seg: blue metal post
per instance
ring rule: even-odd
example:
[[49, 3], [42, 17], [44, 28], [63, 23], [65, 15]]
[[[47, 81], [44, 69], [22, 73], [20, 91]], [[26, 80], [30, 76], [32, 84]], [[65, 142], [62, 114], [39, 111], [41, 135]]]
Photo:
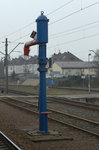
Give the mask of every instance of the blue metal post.
[[[48, 120], [46, 112], [47, 112], [47, 108], [46, 95], [46, 74], [47, 70], [46, 66], [47, 62], [46, 53], [46, 43], [48, 43], [48, 21], [49, 21], [46, 16], [43, 15], [44, 12], [41, 12], [41, 15], [37, 18], [36, 23], [37, 21], [37, 42], [39, 45], [39, 66], [38, 70], [40, 73], [40, 80], [39, 95], [39, 132], [44, 132], [42, 133], [48, 134]], [[45, 111], [45, 115], [44, 113]]]

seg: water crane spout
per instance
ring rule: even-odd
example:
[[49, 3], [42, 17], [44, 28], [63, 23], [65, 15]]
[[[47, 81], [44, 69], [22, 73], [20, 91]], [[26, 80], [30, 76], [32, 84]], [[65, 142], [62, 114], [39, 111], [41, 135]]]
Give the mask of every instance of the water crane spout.
[[37, 44], [36, 40], [31, 40], [33, 41], [26, 42], [24, 46], [24, 54], [25, 56], [29, 56], [30, 48], [30, 46], [36, 45]]

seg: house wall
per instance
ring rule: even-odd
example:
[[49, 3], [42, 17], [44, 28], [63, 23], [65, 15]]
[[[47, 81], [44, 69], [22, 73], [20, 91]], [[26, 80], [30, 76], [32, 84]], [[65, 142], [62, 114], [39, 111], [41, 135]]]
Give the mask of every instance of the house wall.
[[[48, 74], [50, 74], [50, 70], [52, 70], [54, 72], [58, 72], [63, 75], [83, 75], [81, 74], [85, 75], [88, 75], [89, 73], [89, 69], [87, 68], [83, 69], [85, 68], [73, 68], [75, 69], [70, 68], [62, 69], [58, 64], [54, 63], [52, 66], [52, 67], [48, 72]], [[95, 68], [91, 68], [90, 71], [90, 75], [96, 75], [96, 69]]]
[[[88, 75], [89, 73], [89, 69], [85, 68], [87, 69], [62, 69], [64, 70], [63, 73], [63, 74], [74, 75], [83, 75], [81, 74], [86, 75]], [[92, 68], [94, 69], [90, 69], [90, 76], [91, 75], [96, 75], [96, 69]]]
[[63, 69], [63, 74], [66, 75], [81, 75], [82, 73], [82, 69]]
[[17, 74], [31, 73], [35, 74], [39, 74], [38, 69], [37, 71], [38, 65], [36, 64], [28, 64], [26, 65], [12, 65], [8, 66], [8, 75], [10, 76], [13, 72], [13, 71]]
[[90, 71], [90, 75], [96, 75], [96, 69], [95, 68], [87, 69], [88, 68], [84, 69], [84, 75], [88, 75]]
[[[48, 69], [48, 74], [52, 74], [50, 73], [53, 72], [57, 74], [58, 72], [58, 74], [67, 75], [83, 75], [81, 74], [85, 75], [88, 75], [89, 73], [89, 72], [88, 68], [84, 69], [83, 68], [79, 69], [74, 68], [76, 69], [69, 68], [67, 69], [62, 69], [58, 64], [54, 63], [52, 66], [52, 68]], [[39, 73], [37, 69], [38, 68], [38, 64], [29, 64], [25, 65], [14, 65], [8, 66], [8, 71], [9, 77], [13, 72], [14, 70], [16, 74], [32, 73], [35, 75], [37, 75], [35, 74], [39, 75]], [[97, 69], [94, 68], [90, 69], [90, 75], [96, 75], [96, 70]]]
[[55, 63], [52, 65], [52, 71], [55, 72], [59, 72], [61, 75], [63, 72], [63, 71], [60, 66]]

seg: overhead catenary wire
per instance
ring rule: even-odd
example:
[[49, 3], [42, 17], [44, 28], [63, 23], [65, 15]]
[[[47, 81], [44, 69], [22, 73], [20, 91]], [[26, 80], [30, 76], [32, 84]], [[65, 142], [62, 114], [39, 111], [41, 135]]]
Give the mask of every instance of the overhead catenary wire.
[[[20, 28], [17, 30], [11, 33], [5, 35], [0, 38], [0, 39], [10, 36], [19, 32], [20, 31], [21, 31], [26, 28], [29, 27], [29, 26], [34, 24], [36, 22], [32, 22], [26, 25], [21, 28]], [[54, 10], [47, 14], [48, 15], [52, 14], [53, 13], [66, 6], [75, 0], [72, 0], [66, 3]], [[98, 3], [99, 3], [99, 2], [98, 2], [94, 3], [84, 8], [82, 8], [76, 12], [75, 13], [79, 12], [78, 11], [86, 9], [92, 6], [97, 4]], [[71, 13], [70, 15], [72, 15]], [[53, 23], [54, 23], [54, 22], [53, 21]], [[51, 24], [52, 24], [52, 23], [51, 22]]]
[[50, 39], [61, 38], [64, 36], [71, 35], [77, 33], [81, 31], [85, 31], [93, 28], [99, 27], [99, 25], [95, 25], [95, 26], [90, 27], [78, 30], [74, 31], [71, 32], [71, 31], [67, 33], [63, 32], [65, 33], [62, 33], [62, 36], [58, 35], [50, 38]]
[[[99, 2], [95, 2], [97, 3], [94, 3], [83, 8], [82, 8], [79, 10], [72, 13], [67, 16], [65, 16], [65, 18], [64, 17], [60, 19], [49, 24], [49, 25], [54, 24], [54, 23], [62, 20], [74, 14], [79, 12], [80, 11], [81, 11], [90, 7], [99, 3]], [[32, 25], [36, 22], [32, 22], [30, 23], [15, 31], [6, 35], [2, 36], [0, 39], [10, 36], [14, 34], [18, 33], [24, 29], [30, 26], [31, 25]], [[64, 4], [58, 8], [54, 10], [47, 14], [48, 15], [49, 15], [57, 11], [63, 7], [64, 5], [64, 7], [68, 5], [69, 4], [75, 0], [72, 0]]]
[[[13, 35], [17, 33], [30, 26], [34, 24], [36, 22], [32, 22], [26, 25], [21, 28], [20, 28], [17, 30], [11, 33], [5, 35], [0, 38], [0, 39]], [[65, 3], [56, 9], [55, 9], [47, 14], [47, 16], [52, 14], [62, 8], [73, 2], [75, 0], [70, 0], [69, 2]]]
[[[22, 28], [19, 29], [9, 34], [5, 35], [0, 38], [1, 39], [5, 37], [7, 37], [13, 35], [22, 30], [30, 26], [31, 25], [33, 25], [33, 22], [32, 22], [28, 24]], [[70, 0], [70, 1], [62, 5], [56, 9], [55, 9], [48, 14], [46, 15], [51, 15], [53, 13], [66, 6], [74, 1], [75, 0]], [[31, 34], [29, 33], [25, 35], [19, 38], [18, 38], [11, 42], [12, 43], [13, 43], [19, 40], [20, 39], [24, 38], [29, 35]], [[4, 47], [4, 46], [3, 45], [3, 47]], [[1, 46], [1, 48], [2, 48], [2, 47]]]
[[30, 35], [30, 33], [23, 35], [22, 37], [18, 38], [11, 42], [13, 43], [17, 41], [26, 37]]
[[50, 37], [53, 36], [59, 35], [63, 33], [69, 32], [75, 30], [88, 26], [98, 23], [99, 23], [99, 21], [95, 21], [84, 25], [73, 28], [71, 28], [67, 30], [65, 30], [61, 32], [56, 33], [49, 35]]
[[91, 7], [95, 5], [99, 4], [99, 1], [96, 2], [83, 8], [81, 8], [63, 17], [57, 20], [56, 20], [49, 24], [50, 25], [54, 24], [65, 19], [74, 15], [78, 13]]
[[[49, 35], [49, 37], [56, 36], [56, 35], [60, 35], [60, 34], [66, 33], [66, 32], [70, 32], [74, 30], [76, 30], [90, 25], [92, 25], [97, 23], [99, 23], [99, 21], [92, 22], [84, 25], [73, 28], [64, 31], [66, 31], [58, 32], [59, 33], [51, 34], [51, 35]], [[12, 43], [24, 38], [30, 35], [30, 33], [28, 33], [19, 38], [18, 38], [13, 41], [12, 41]], [[69, 33], [69, 34], [72, 34], [72, 33]], [[75, 33], [76, 31], [74, 32], [73, 33]], [[91, 27], [90, 27], [91, 28]], [[82, 30], [83, 30], [83, 29]], [[78, 31], [77, 31], [78, 32]], [[68, 35], [68, 34], [67, 35]]]
[[66, 6], [74, 1], [75, 0], [69, 0], [71, 1], [67, 2], [59, 7], [48, 13], [47, 16], [51, 15], [52, 14]]
[[5, 35], [0, 38], [0, 39], [13, 35], [17, 33], [19, 33], [19, 31], [21, 31], [26, 28], [29, 27], [29, 26], [34, 24], [36, 22], [32, 22], [23, 27], [11, 33]]
[[[99, 34], [93, 34], [95, 35], [88, 36], [74, 40], [68, 41], [54, 46], [62, 45], [74, 42], [84, 39], [89, 38], [93, 36], [97, 36]], [[19, 40], [20, 39], [21, 39], [29, 35], [30, 34], [27, 34], [22, 37], [15, 40], [10, 43], [12, 43]], [[71, 32], [65, 35], [67, 35], [72, 34], [83, 30], [82, 28], [82, 30], [74, 31], [76, 32]], [[92, 28], [94, 27], [89, 27], [91, 28], [83, 29], [85, 30]], [[3, 46], [1, 47], [0, 48], [1, 48], [5, 47]], [[97, 26], [99, 26], [98, 24]], [[55, 38], [57, 38], [56, 36]]]
[[[23, 29], [24, 29], [29, 26], [34, 24], [32, 23], [31, 23], [27, 25], [22, 28], [21, 28], [14, 32], [10, 33], [10, 35], [12, 35], [22, 30]], [[80, 9], [80, 11], [84, 10], [95, 5], [99, 3], [99, 2], [95, 2], [97, 3], [94, 3], [85, 7]], [[28, 34], [21, 37], [17, 39], [16, 39], [13, 41], [12, 42], [18, 41], [18, 40], [23, 38], [29, 35], [31, 33], [28, 33]], [[49, 15], [59, 10], [59, 8], [58, 8], [54, 10], [47, 15]], [[69, 1], [68, 4], [72, 2], [73, 1]], [[61, 8], [63, 6], [60, 6], [60, 10]], [[57, 34], [59, 34], [58, 32]], [[96, 22], [97, 22], [97, 21], [96, 20]], [[78, 28], [78, 27], [77, 26], [77, 28]], [[9, 37], [9, 34], [8, 35]]]
[[75, 42], [89, 38], [97, 36], [99, 36], [99, 33], [95, 34], [87, 36], [80, 38], [72, 40], [65, 42], [54, 45], [50, 47], [47, 48], [52, 48], [57, 46], [64, 45]]

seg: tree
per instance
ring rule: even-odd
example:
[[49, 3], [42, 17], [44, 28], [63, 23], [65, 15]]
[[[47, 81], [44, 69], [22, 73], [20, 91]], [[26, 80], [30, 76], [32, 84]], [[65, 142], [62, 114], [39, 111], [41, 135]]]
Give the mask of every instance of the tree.
[[14, 80], [18, 80], [19, 79], [14, 70], [11, 75], [11, 79]]
[[29, 72], [29, 68], [25, 63], [24, 68], [24, 73], [29, 73], [30, 71]]

